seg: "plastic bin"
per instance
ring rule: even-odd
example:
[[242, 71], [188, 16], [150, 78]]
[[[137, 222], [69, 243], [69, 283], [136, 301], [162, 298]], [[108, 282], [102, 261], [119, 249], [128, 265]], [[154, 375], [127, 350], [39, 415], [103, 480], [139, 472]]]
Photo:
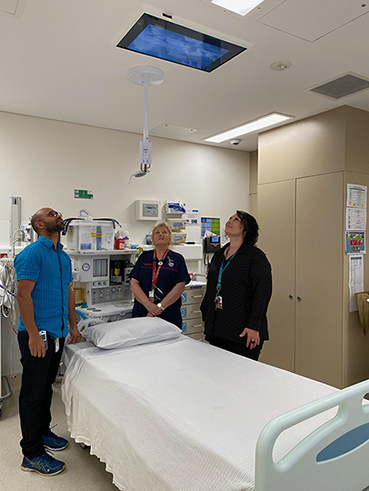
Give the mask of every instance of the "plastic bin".
[[174, 231], [178, 231], [185, 230], [186, 226], [186, 220], [181, 218], [177, 218], [179, 219], [167, 219], [168, 226]]
[[85, 251], [110, 250], [114, 250], [114, 230], [112, 222], [102, 221], [75, 220], [69, 224], [67, 234], [67, 249], [73, 251]]
[[175, 244], [182, 244], [186, 242], [187, 233], [172, 233], [172, 243]]

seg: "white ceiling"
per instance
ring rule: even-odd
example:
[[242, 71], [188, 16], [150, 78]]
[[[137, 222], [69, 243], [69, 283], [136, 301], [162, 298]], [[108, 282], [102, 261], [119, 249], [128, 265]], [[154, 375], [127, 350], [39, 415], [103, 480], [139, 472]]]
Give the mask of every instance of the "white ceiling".
[[[157, 126], [164, 137], [167, 124], [169, 137], [199, 143], [206, 137], [275, 111], [301, 119], [346, 104], [369, 111], [369, 89], [336, 101], [305, 90], [349, 72], [369, 78], [369, 5], [365, 0], [265, 0], [260, 8], [243, 17], [215, 6], [208, 0], [146, 0], [151, 9], [171, 14], [174, 21], [200, 24], [208, 34], [216, 31], [227, 41], [231, 36], [252, 43], [252, 47], [210, 74], [186, 67], [120, 49], [115, 46], [138, 17], [141, 10], [140, 3], [134, 0], [0, 0], [0, 110], [138, 133], [143, 133], [143, 89], [129, 82], [126, 71], [134, 65], [155, 65], [164, 71], [164, 84], [149, 88], [149, 131]], [[237, 149], [251, 151], [257, 149], [257, 134], [242, 137]], [[269, 66], [276, 61], [288, 61], [293, 64], [289, 70], [282, 72], [272, 71]], [[176, 127], [198, 130], [189, 133]], [[214, 146], [232, 147], [228, 142]]]

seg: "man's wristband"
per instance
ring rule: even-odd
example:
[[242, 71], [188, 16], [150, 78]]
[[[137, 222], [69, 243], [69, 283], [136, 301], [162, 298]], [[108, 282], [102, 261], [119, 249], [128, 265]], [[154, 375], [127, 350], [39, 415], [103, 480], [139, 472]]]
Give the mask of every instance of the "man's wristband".
[[157, 305], [163, 312], [165, 309], [165, 307], [161, 305], [163, 304], [159, 303]]

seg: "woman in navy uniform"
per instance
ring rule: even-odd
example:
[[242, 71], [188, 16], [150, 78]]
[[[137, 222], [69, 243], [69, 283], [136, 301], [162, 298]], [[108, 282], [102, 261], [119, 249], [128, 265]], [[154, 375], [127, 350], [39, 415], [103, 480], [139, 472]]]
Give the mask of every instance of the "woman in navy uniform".
[[185, 288], [185, 286], [190, 280], [185, 261], [182, 255], [169, 249], [171, 242], [171, 231], [168, 225], [164, 222], [155, 226], [153, 230], [152, 238], [155, 249], [150, 251], [143, 252], [139, 257], [131, 274], [131, 290], [135, 299], [132, 313], [132, 317], [140, 317], [147, 316], [152, 317], [159, 316], [163, 319], [174, 324], [181, 329], [182, 325], [181, 308], [181, 295]]

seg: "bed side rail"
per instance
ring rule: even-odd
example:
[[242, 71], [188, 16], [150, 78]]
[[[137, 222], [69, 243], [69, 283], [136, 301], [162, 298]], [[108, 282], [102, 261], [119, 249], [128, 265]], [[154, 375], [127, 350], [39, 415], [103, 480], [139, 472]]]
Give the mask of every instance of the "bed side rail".
[[[273, 419], [263, 429], [258, 440], [256, 450], [255, 491], [348, 491], [363, 491], [369, 484], [369, 404], [363, 404], [363, 398], [369, 391], [369, 380], [360, 383], [324, 397]], [[301, 422], [338, 406], [338, 410], [335, 416], [317, 429], [300, 442], [286, 455], [278, 463], [273, 460], [273, 449], [279, 435], [287, 429]]]

